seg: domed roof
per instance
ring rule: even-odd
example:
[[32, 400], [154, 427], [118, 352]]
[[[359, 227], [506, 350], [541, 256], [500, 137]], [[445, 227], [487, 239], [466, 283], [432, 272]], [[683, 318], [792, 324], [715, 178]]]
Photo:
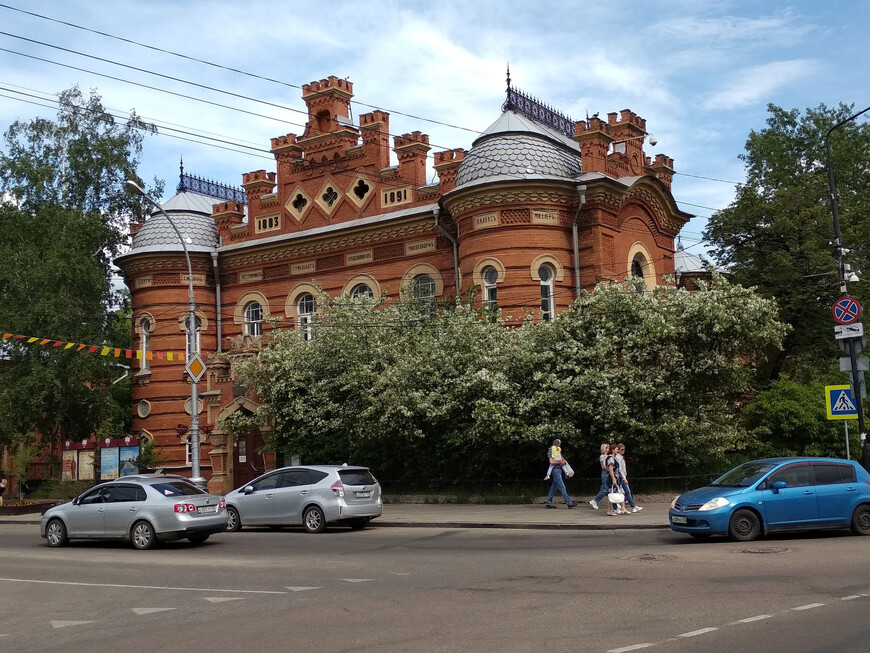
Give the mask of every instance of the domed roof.
[[[215, 252], [219, 245], [219, 237], [215, 223], [211, 216], [211, 205], [219, 200], [207, 196], [182, 190], [162, 205], [163, 210], [171, 219], [184, 239], [189, 252]], [[125, 259], [131, 256], [146, 253], [171, 252], [183, 252], [184, 248], [173, 226], [164, 214], [155, 210], [133, 237], [130, 250], [118, 259]]]
[[471, 149], [462, 162], [457, 174], [456, 188], [498, 181], [538, 179], [574, 181], [582, 172], [579, 146], [569, 138], [514, 112], [508, 110], [474, 142]]

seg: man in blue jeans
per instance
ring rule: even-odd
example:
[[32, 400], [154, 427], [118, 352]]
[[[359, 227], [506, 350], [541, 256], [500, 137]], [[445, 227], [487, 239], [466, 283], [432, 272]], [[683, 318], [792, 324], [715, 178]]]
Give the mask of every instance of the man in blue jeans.
[[568, 508], [574, 508], [576, 504], [572, 502], [566, 490], [563, 477], [564, 466], [567, 462], [564, 457], [557, 459], [550, 457], [549, 462], [553, 467], [551, 474], [552, 478], [551, 488], [547, 497], [546, 509], [555, 509], [556, 507], [552, 502], [554, 496], [557, 489], [561, 494], [565, 501]]

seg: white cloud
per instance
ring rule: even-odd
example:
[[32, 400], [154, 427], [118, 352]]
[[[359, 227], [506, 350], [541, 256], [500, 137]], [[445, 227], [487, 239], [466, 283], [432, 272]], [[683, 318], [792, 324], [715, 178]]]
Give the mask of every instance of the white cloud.
[[709, 96], [703, 103], [707, 109], [731, 109], [771, 101], [775, 91], [812, 75], [817, 70], [817, 63], [810, 59], [798, 59], [787, 61], [777, 61], [754, 66], [737, 71], [724, 81], [721, 88]]

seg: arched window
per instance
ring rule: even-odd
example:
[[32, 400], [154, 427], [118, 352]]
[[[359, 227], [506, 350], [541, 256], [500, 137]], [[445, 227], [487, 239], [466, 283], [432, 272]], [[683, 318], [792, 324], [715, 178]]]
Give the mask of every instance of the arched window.
[[414, 275], [412, 282], [411, 289], [414, 303], [422, 310], [430, 315], [434, 311], [436, 292], [436, 283], [432, 276], [425, 273]]
[[[201, 337], [202, 323], [200, 318], [196, 315], [194, 322], [194, 331], [187, 331], [186, 340], [186, 356], [189, 361], [193, 353], [201, 352]], [[185, 318], [189, 321], [189, 316]]]
[[484, 292], [483, 303], [484, 309], [489, 312], [494, 316], [498, 307], [498, 291], [497, 287], [498, 277], [498, 272], [494, 266], [487, 266], [482, 270], [481, 275], [483, 282], [483, 288]]
[[150, 350], [150, 334], [154, 328], [154, 324], [150, 316], [140, 318], [137, 329], [139, 333], [139, 348], [141, 352], [141, 357], [139, 360], [140, 371], [143, 373], [150, 371], [150, 363], [148, 357]]
[[258, 337], [262, 335], [262, 329], [263, 313], [261, 303], [254, 301], [247, 303], [244, 309], [244, 333], [251, 336]]
[[352, 288], [351, 293], [351, 298], [356, 299], [373, 299], [374, 295], [372, 288], [367, 284], [363, 283], [359, 283]]
[[553, 268], [548, 264], [542, 264], [538, 269], [538, 275], [540, 279], [541, 307], [541, 318], [545, 321], [549, 321], [553, 319], [555, 313], [554, 306], [554, 282], [555, 274]]
[[314, 297], [311, 293], [304, 293], [298, 297], [297, 304], [298, 326], [301, 336], [306, 341], [311, 341], [314, 337], [312, 322], [317, 309], [316, 301]]
[[643, 264], [639, 259], [635, 258], [632, 262], [631, 267], [631, 275], [638, 278], [643, 279], [644, 275]]

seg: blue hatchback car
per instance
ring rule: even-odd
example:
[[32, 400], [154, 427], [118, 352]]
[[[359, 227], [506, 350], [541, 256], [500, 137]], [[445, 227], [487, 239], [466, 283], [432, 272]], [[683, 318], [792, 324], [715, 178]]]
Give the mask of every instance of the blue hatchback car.
[[771, 532], [841, 528], [850, 527], [855, 534], [870, 535], [870, 474], [854, 461], [828, 458], [772, 458], [747, 462], [727, 472], [705, 487], [686, 492], [675, 499], [669, 512], [670, 529], [701, 539], [714, 535], [726, 535], [737, 541], [750, 541]]

